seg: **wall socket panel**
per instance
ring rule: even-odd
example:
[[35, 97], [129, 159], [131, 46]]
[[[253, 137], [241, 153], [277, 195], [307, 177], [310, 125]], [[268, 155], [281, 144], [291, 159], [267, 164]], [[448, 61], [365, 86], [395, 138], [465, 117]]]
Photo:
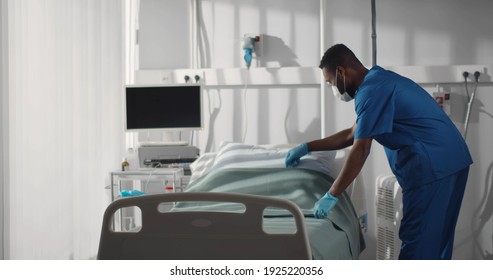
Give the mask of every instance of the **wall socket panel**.
[[480, 82], [491, 82], [492, 78], [490, 73], [493, 73], [493, 65], [439, 65], [435, 66], [394, 66], [384, 67], [387, 69], [409, 78], [419, 84], [427, 84], [425, 83], [434, 84], [459, 83], [464, 83], [463, 72], [469, 72], [468, 82], [474, 81], [474, 72], [477, 71], [481, 73], [479, 78]]
[[437, 102], [441, 109], [442, 108], [447, 115], [450, 116], [451, 112], [451, 93], [447, 91], [442, 91], [444, 92], [433, 92], [432, 95], [433, 97]]
[[480, 69], [476, 70], [466, 70], [462, 71], [462, 75], [461, 78], [464, 79], [464, 72], [468, 72], [467, 81], [473, 82], [477, 81], [476, 80], [474, 75], [476, 71], [477, 72], [480, 74], [479, 77], [479, 81], [483, 80], [486, 81], [486, 80], [490, 81], [492, 77], [488, 77], [486, 73], [481, 71]]
[[[199, 75], [201, 85], [216, 87], [230, 87], [239, 86], [243, 87], [245, 83], [245, 68], [230, 68], [208, 69], [183, 69], [137, 70], [135, 73], [135, 84], [148, 84], [171, 83], [181, 84], [185, 83], [184, 76], [187, 75], [192, 79], [188, 82], [194, 82], [194, 76]], [[463, 73], [465, 71], [469, 72], [468, 82], [474, 82], [474, 78], [473, 73], [478, 70], [481, 74], [479, 79], [481, 83], [492, 83], [491, 74], [493, 71], [493, 66], [485, 65], [457, 65], [455, 66], [402, 66], [386, 67], [386, 68], [411, 79], [419, 84], [431, 86], [441, 85], [449, 83], [455, 84], [464, 82]], [[291, 86], [295, 85], [320, 87], [321, 76], [319, 67], [252, 67], [249, 71], [249, 85], [258, 86], [282, 86], [286, 85]]]
[[[196, 70], [192, 69], [184, 69], [180, 70], [175, 70], [174, 73], [174, 83], [180, 84], [185, 83], [190, 83], [192, 84], [197, 83], [204, 84], [205, 82], [205, 73], [203, 70], [199, 69]], [[186, 82], [185, 77], [188, 76], [189, 78], [188, 82]], [[198, 77], [198, 81], [197, 82], [195, 78], [196, 76]]]

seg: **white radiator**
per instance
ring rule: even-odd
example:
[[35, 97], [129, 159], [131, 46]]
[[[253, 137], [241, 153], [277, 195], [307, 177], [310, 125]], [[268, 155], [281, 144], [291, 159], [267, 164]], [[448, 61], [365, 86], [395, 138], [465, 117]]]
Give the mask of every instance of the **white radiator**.
[[390, 260], [397, 259], [399, 254], [401, 242], [398, 235], [399, 231], [400, 221], [402, 217], [402, 200], [401, 189], [394, 175], [390, 176], [378, 176], [376, 184], [376, 211], [377, 233], [377, 260]]

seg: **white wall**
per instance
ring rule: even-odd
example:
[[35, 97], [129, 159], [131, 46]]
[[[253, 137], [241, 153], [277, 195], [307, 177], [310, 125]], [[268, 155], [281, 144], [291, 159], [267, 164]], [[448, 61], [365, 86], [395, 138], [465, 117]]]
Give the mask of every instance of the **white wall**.
[[188, 33], [190, 25], [190, 1], [162, 0], [141, 0], [139, 25], [140, 29], [138, 36], [138, 40], [140, 44], [140, 51], [139, 58], [140, 66], [144, 69], [181, 68], [186, 68], [190, 67], [190, 55], [189, 57], [190, 42]]
[[[224, 68], [245, 67], [242, 59], [241, 38], [245, 33], [266, 34], [264, 53], [261, 60], [254, 60], [252, 67], [265, 66], [273, 67], [282, 66], [316, 66], [319, 62], [319, 37], [313, 35], [319, 33], [319, 1], [257, 1], [203, 1], [200, 8], [202, 12], [201, 25], [201, 68]], [[247, 91], [246, 103], [248, 114], [243, 114], [243, 89], [213, 89], [206, 91], [205, 106], [205, 130], [199, 136], [199, 141], [202, 151], [214, 151], [221, 141], [225, 140], [236, 141], [244, 140], [249, 143], [296, 142], [308, 141], [320, 135], [320, 103], [319, 91], [317, 87], [268, 89], [249, 87]], [[175, 12], [168, 15], [179, 25], [188, 23], [183, 7], [179, 6]], [[181, 48], [177, 55], [189, 51], [182, 43], [169, 41], [168, 49], [176, 44], [175, 50]], [[161, 45], [166, 38], [160, 33], [155, 35], [156, 45]], [[171, 69], [175, 66], [173, 62], [165, 62], [161, 67], [165, 69]], [[172, 10], [173, 1], [168, 1], [168, 11]], [[142, 7], [153, 0], [142, 0]], [[277, 109], [273, 111], [269, 109], [274, 103]], [[144, 52], [148, 56], [154, 56], [152, 52]], [[140, 48], [144, 48], [145, 42], [141, 41]], [[147, 17], [141, 9], [141, 17]], [[145, 32], [141, 24], [141, 34]], [[151, 60], [141, 56], [141, 60]], [[141, 62], [141, 69], [145, 69]], [[309, 109], [300, 110], [304, 107]]]
[[[493, 2], [486, 0], [463, 1], [459, 0], [410, 1], [400, 0], [379, 0], [377, 6], [378, 64], [385, 66], [418, 65], [493, 64], [493, 35], [489, 20]], [[320, 58], [319, 21], [319, 1], [250, 0], [246, 1], [216, 0], [202, 1], [201, 68], [224, 68], [243, 67], [240, 38], [246, 33], [260, 33], [268, 35], [264, 47], [265, 52], [259, 61], [254, 61], [252, 67], [318, 66]], [[247, 115], [243, 113], [243, 89], [211, 89], [206, 91], [205, 130], [199, 134], [199, 145], [202, 151], [214, 151], [221, 140], [242, 141], [245, 121], [248, 129], [245, 139], [246, 143], [297, 143], [320, 138], [320, 105], [319, 88], [309, 87], [262, 87], [247, 89], [246, 101]], [[454, 259], [477, 259], [490, 258], [493, 251], [492, 236], [492, 226], [493, 198], [483, 199], [492, 195], [491, 187], [492, 159], [493, 150], [487, 142], [493, 137], [488, 128], [493, 120], [493, 96], [488, 96], [492, 89], [491, 83], [479, 88], [469, 131], [468, 141], [475, 163], [472, 167], [457, 231]], [[326, 48], [335, 43], [346, 43], [366, 65], [371, 65], [371, 24], [370, 1], [346, 0], [329, 0], [327, 4]], [[371, 259], [375, 257], [375, 241], [374, 190], [375, 179], [378, 175], [390, 173], [382, 147], [375, 142], [370, 157], [363, 170], [367, 202], [370, 212], [369, 220], [370, 228], [367, 235], [367, 248], [362, 257]], [[330, 134], [352, 125], [355, 120], [353, 103], [345, 104], [335, 101], [327, 90], [326, 108], [327, 112], [326, 131]], [[444, 89], [452, 91], [456, 109], [452, 113], [452, 118], [459, 127], [463, 126], [465, 99], [464, 87], [460, 85], [441, 85]], [[164, 62], [153, 67], [169, 69], [176, 66]], [[173, 18], [178, 22], [187, 16], [177, 12]], [[161, 34], [154, 34], [157, 41], [162, 41]], [[436, 88], [432, 86], [426, 88], [430, 93]], [[168, 1], [168, 10], [172, 10], [172, 2]], [[184, 48], [178, 55], [190, 50]], [[145, 52], [151, 58], [155, 53]]]

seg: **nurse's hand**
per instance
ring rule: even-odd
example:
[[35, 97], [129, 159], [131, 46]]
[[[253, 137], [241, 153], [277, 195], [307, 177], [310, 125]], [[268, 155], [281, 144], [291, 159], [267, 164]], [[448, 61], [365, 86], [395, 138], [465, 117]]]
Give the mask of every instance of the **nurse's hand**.
[[307, 144], [305, 143], [304, 143], [300, 145], [289, 150], [287, 155], [285, 159], [285, 166], [288, 167], [294, 167], [298, 165], [300, 161], [300, 158], [309, 153]]
[[314, 215], [317, 219], [321, 219], [326, 217], [329, 212], [333, 209], [336, 204], [338, 200], [338, 199], [330, 194], [331, 193], [326, 193], [319, 201], [315, 203], [314, 210]]

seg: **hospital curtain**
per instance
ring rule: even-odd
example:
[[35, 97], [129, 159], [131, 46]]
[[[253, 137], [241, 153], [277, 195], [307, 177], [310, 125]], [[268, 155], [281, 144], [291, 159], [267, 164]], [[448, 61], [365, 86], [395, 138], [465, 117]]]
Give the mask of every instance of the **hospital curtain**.
[[10, 0], [8, 4], [9, 62], [8, 164], [9, 176], [7, 185], [6, 248], [6, 259], [88, 259], [96, 257], [101, 227], [102, 215], [108, 202], [106, 186], [109, 172], [118, 168], [124, 149], [124, 137], [122, 115], [122, 91], [124, 80], [124, 1], [118, 0]]
[[6, 179], [5, 172], [4, 172], [7, 154], [6, 150], [5, 131], [8, 108], [6, 99], [7, 97], [7, 87], [8, 83], [7, 74], [8, 59], [7, 44], [7, 4], [6, 0], [0, 0], [0, 260], [4, 259], [4, 243], [3, 245], [4, 235], [4, 186]]

